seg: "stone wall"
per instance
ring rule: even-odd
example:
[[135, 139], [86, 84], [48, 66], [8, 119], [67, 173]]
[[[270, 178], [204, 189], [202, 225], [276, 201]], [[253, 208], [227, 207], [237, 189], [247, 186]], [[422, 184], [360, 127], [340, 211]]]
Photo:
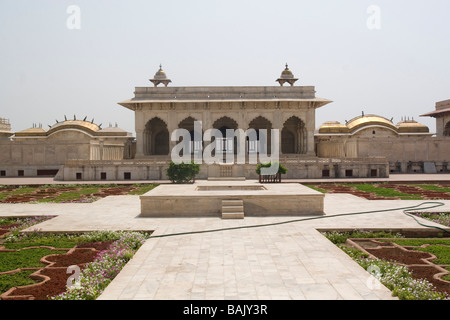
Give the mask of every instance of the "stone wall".
[[0, 140], [0, 176], [23, 176], [54, 175], [67, 160], [99, 160], [103, 159], [108, 160], [120, 160], [124, 159], [124, 139], [107, 138], [97, 139], [92, 138], [87, 135], [80, 132], [65, 132], [65, 134], [60, 133], [46, 137], [23, 138], [12, 140]]
[[367, 158], [385, 156], [390, 164], [390, 173], [424, 173], [424, 163], [434, 163], [437, 173], [442, 172], [450, 172], [446, 165], [450, 158], [450, 138], [443, 137], [415, 136], [385, 136], [381, 137], [359, 136], [330, 136], [322, 135], [316, 137], [316, 148], [318, 156], [327, 158], [329, 157], [346, 158], [350, 157]]
[[[167, 157], [154, 156], [152, 159], [140, 160], [106, 161], [94, 161], [72, 160], [67, 161], [58, 174], [57, 179], [70, 181], [81, 180], [103, 180], [107, 181], [116, 180], [168, 180], [166, 170], [170, 161]], [[293, 158], [281, 158], [280, 162], [288, 169], [287, 174], [283, 175], [283, 179], [307, 179], [330, 178], [384, 178], [389, 176], [389, 164], [385, 158], [355, 159], [324, 159], [312, 158], [304, 160]], [[200, 172], [197, 176], [198, 180], [219, 177], [244, 177], [248, 179], [258, 179], [256, 172], [256, 164], [244, 164], [224, 165], [214, 164], [210, 165], [202, 164], [200, 168]]]

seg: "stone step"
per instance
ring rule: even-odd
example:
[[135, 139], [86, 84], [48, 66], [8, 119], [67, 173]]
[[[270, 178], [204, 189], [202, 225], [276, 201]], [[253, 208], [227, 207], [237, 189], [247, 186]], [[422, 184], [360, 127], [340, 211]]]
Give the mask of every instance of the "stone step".
[[244, 212], [223, 212], [222, 215], [222, 219], [244, 219]]
[[207, 181], [244, 181], [247, 179], [244, 177], [208, 177]]
[[239, 205], [241, 206], [222, 206], [222, 213], [225, 212], [244, 212], [244, 208], [243, 205]]
[[243, 200], [239, 200], [233, 199], [235, 200], [222, 200], [222, 219], [243, 219], [244, 217], [244, 205]]
[[222, 206], [243, 206], [243, 200], [238, 200], [232, 199], [234, 200], [222, 200]]

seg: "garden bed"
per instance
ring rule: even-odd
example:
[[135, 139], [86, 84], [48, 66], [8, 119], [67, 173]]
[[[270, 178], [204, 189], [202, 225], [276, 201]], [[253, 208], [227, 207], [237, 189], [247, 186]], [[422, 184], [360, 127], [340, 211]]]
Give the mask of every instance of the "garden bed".
[[430, 234], [428, 229], [423, 233], [412, 232], [415, 236], [411, 236], [409, 230], [402, 231], [388, 230], [321, 230], [324, 236], [343, 251], [368, 272], [368, 286], [374, 284], [370, 277], [375, 277], [385, 286], [392, 291], [392, 295], [402, 300], [450, 300], [450, 238], [444, 238], [434, 231], [434, 235]]
[[[436, 264], [437, 257], [433, 254], [425, 250], [432, 244], [426, 243], [427, 239], [420, 238], [420, 242], [424, 244], [417, 246], [403, 246], [387, 239], [367, 239], [349, 238], [346, 243], [348, 246], [353, 247], [368, 255], [374, 259], [380, 259], [392, 262], [396, 264], [403, 265], [409, 270], [415, 279], [425, 279], [434, 285], [438, 291], [446, 293], [450, 295], [450, 281], [443, 280], [442, 277], [448, 276], [450, 272], [445, 268], [450, 267], [450, 264]], [[420, 251], [416, 249], [424, 249]], [[430, 240], [430, 242], [436, 242]]]
[[113, 195], [140, 195], [150, 190], [156, 186], [153, 184], [138, 184], [134, 185], [73, 185], [51, 186], [34, 186], [4, 187], [0, 188], [0, 203], [18, 203], [41, 202], [92, 202], [98, 199]]
[[[116, 275], [145, 240], [146, 234], [137, 232], [101, 231], [77, 235], [53, 234], [41, 233], [37, 231], [30, 233], [19, 233], [20, 229], [27, 227], [34, 221], [43, 221], [33, 217], [29, 218], [7, 218], [0, 219], [1, 230], [6, 231], [0, 238], [0, 253], [1, 257], [0, 270], [0, 300], [47, 300], [52, 298], [65, 299], [77, 298], [81, 295], [71, 296], [66, 296], [68, 279], [74, 275], [74, 271], [70, 271], [69, 266], [78, 266], [81, 276], [86, 269], [92, 268], [88, 274], [84, 274], [83, 297], [87, 299], [95, 299]], [[91, 268], [92, 263], [97, 265]], [[8, 223], [12, 221], [18, 223]]]
[[422, 185], [385, 183], [377, 184], [327, 184], [313, 185], [309, 186], [324, 193], [347, 193], [370, 200], [446, 200], [450, 200], [450, 187], [446, 184], [430, 184]]
[[[64, 254], [58, 254], [46, 256], [41, 259], [42, 263], [48, 265], [42, 268], [36, 268], [36, 271], [30, 275], [30, 278], [38, 282], [31, 285], [19, 287], [13, 287], [6, 292], [0, 295], [0, 300], [46, 300], [50, 297], [60, 294], [66, 289], [67, 281], [71, 274], [68, 270], [68, 266], [77, 266], [82, 270], [86, 264], [93, 261], [100, 250], [92, 248], [85, 244], [86, 248], [73, 248]], [[109, 241], [101, 244], [97, 243], [96, 247], [100, 249], [106, 250], [111, 242]], [[14, 273], [23, 271], [23, 268], [9, 272]]]

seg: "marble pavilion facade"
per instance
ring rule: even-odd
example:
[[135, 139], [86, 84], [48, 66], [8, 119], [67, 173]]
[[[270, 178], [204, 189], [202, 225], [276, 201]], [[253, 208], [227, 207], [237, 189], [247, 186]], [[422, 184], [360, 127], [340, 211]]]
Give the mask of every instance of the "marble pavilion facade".
[[[286, 179], [338, 178], [352, 177], [365, 178], [386, 178], [391, 173], [430, 173], [449, 172], [450, 144], [450, 100], [438, 102], [434, 111], [424, 115], [436, 118], [438, 131], [435, 135], [425, 126], [413, 120], [405, 119], [396, 124], [383, 116], [362, 114], [343, 124], [336, 121], [328, 121], [317, 128], [316, 110], [333, 102], [316, 96], [315, 86], [296, 86], [297, 79], [287, 65], [273, 86], [215, 86], [175, 87], [169, 86], [172, 82], [161, 67], [150, 81], [154, 86], [136, 87], [132, 98], [118, 103], [134, 113], [136, 137], [117, 127], [102, 128], [91, 121], [73, 119], [57, 122], [47, 130], [38, 126], [14, 133], [6, 119], [0, 120], [0, 176], [36, 176], [51, 172], [59, 180], [167, 180], [165, 170], [172, 159], [170, 154], [179, 141], [171, 138], [176, 129], [186, 129], [192, 140], [187, 152], [194, 160], [196, 154], [201, 153], [214, 143], [215, 150], [224, 152], [223, 162], [211, 164], [202, 164], [198, 179], [217, 178], [238, 178], [257, 179], [255, 163], [236, 161], [241, 146], [234, 137], [227, 137], [226, 132], [240, 130], [247, 132], [254, 128], [257, 141], [249, 140], [245, 142], [244, 152], [249, 160], [251, 154], [266, 153], [270, 156], [276, 153], [271, 149], [276, 145], [278, 161], [288, 168]], [[207, 129], [217, 129], [223, 134], [222, 138], [213, 140], [203, 139]]]

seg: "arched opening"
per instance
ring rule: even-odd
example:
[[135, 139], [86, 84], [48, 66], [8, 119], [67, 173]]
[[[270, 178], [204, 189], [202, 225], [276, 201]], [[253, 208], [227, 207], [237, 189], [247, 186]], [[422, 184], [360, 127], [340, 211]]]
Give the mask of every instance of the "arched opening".
[[145, 127], [144, 134], [144, 155], [169, 155], [169, 132], [166, 123], [158, 117], [156, 117], [147, 122]]
[[307, 154], [307, 134], [304, 122], [296, 116], [292, 116], [284, 123], [283, 128], [281, 134], [281, 149], [282, 153], [287, 154]]
[[295, 153], [295, 138], [293, 133], [288, 130], [284, 128], [283, 127], [282, 134], [282, 153], [287, 154], [291, 154]]
[[[257, 141], [252, 141], [247, 136], [247, 152], [251, 153], [255, 153], [257, 152], [269, 154], [271, 153], [271, 135], [272, 123], [267, 119], [261, 116], [258, 116], [249, 123], [249, 129], [253, 129], [256, 131]], [[260, 131], [265, 129], [265, 134], [263, 134], [264, 131]]]
[[220, 130], [222, 134], [222, 138], [214, 140], [216, 144], [215, 149], [216, 151], [220, 151], [224, 153], [237, 153], [236, 146], [237, 139], [236, 139], [233, 134], [233, 138], [227, 137], [227, 130], [231, 129], [236, 130], [238, 129], [238, 125], [236, 121], [226, 116], [220, 118], [213, 123], [213, 128]]
[[443, 135], [446, 136], [450, 137], [450, 121], [448, 122], [447, 123], [444, 128], [444, 131]]
[[195, 121], [198, 121], [197, 120], [190, 116], [189, 116], [179, 123], [178, 126], [180, 129], [184, 129], [188, 131], [189, 131], [191, 141], [189, 147], [190, 149], [188, 150], [190, 154], [203, 151], [203, 132], [200, 131], [195, 134]]

